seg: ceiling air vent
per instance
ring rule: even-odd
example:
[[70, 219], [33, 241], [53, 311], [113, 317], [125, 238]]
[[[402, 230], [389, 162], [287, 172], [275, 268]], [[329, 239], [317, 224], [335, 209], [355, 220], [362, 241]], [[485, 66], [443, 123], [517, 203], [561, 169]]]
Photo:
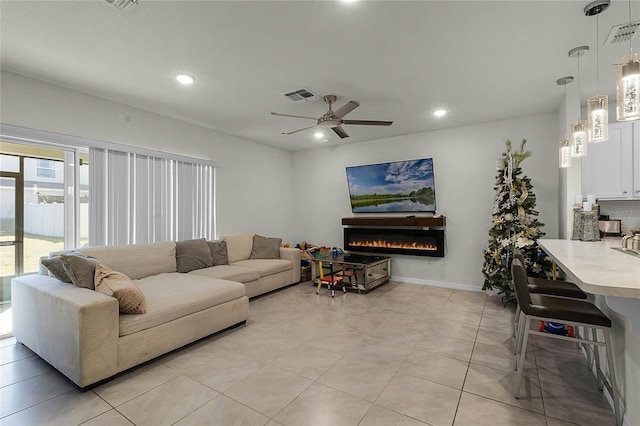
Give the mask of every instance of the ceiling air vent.
[[640, 21], [636, 21], [630, 22], [624, 24], [620, 24], [612, 27], [603, 45], [610, 44], [614, 44], [622, 42], [629, 41], [633, 37], [640, 27]]
[[291, 100], [295, 102], [307, 102], [319, 100], [322, 98], [316, 94], [305, 88], [300, 89], [288, 92], [282, 94]]
[[105, 0], [106, 2], [111, 4], [119, 9], [126, 11], [131, 9], [138, 5], [139, 0]]

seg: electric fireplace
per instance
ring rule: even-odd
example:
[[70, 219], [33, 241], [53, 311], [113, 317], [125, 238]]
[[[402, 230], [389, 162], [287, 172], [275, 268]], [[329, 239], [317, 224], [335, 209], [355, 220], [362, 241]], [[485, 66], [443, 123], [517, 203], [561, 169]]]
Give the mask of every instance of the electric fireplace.
[[444, 230], [422, 229], [374, 228], [366, 228], [346, 227], [344, 230], [344, 249], [351, 252], [360, 252], [409, 255], [439, 257], [444, 257], [444, 251], [445, 247], [444, 238]]

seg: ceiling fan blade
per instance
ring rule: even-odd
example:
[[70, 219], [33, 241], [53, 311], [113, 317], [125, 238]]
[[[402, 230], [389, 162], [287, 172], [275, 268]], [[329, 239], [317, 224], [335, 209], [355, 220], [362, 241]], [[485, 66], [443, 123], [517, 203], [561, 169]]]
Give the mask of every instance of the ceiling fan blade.
[[359, 101], [355, 100], [351, 100], [334, 112], [334, 116], [338, 118], [342, 118], [360, 105]]
[[343, 120], [343, 124], [350, 125], [368, 125], [385, 126], [389, 126], [393, 124], [393, 121], [388, 121], [366, 120]]
[[271, 112], [271, 115], [278, 116], [288, 117], [299, 118], [315, 120], [317, 120], [317, 118], [304, 116], [295, 115], [276, 113], [278, 112]]
[[315, 125], [309, 126], [304, 128], [289, 132], [284, 132], [281, 134], [286, 135], [290, 135], [306, 130], [317, 126], [317, 124], [313, 124]]
[[332, 130], [342, 139], [349, 137], [349, 136], [340, 126], [337, 126], [332, 128]]

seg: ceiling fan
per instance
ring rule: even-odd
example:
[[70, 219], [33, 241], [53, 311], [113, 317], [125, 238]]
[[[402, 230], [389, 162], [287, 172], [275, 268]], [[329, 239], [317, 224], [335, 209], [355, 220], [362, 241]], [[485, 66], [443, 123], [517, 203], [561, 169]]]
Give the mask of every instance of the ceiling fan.
[[284, 135], [290, 135], [318, 126], [331, 129], [342, 139], [349, 136], [341, 126], [343, 125], [364, 125], [389, 126], [394, 122], [390, 121], [364, 120], [346, 120], [342, 118], [360, 105], [359, 101], [355, 100], [351, 100], [335, 111], [332, 110], [332, 105], [338, 98], [334, 95], [327, 95], [322, 98], [329, 106], [329, 110], [325, 114], [318, 118], [296, 115], [282, 114], [271, 111], [271, 115], [315, 120], [316, 124], [304, 128], [289, 132], [283, 132]]

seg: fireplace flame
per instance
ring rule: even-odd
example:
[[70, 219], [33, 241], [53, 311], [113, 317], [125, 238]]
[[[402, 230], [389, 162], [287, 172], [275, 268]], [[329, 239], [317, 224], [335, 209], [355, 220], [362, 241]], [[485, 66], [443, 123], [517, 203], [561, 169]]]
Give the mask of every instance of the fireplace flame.
[[438, 251], [436, 246], [429, 244], [418, 244], [417, 242], [409, 243], [400, 243], [389, 241], [381, 240], [367, 241], [353, 241], [349, 243], [350, 246], [359, 247], [367, 247], [384, 248], [395, 249], [418, 250]]

